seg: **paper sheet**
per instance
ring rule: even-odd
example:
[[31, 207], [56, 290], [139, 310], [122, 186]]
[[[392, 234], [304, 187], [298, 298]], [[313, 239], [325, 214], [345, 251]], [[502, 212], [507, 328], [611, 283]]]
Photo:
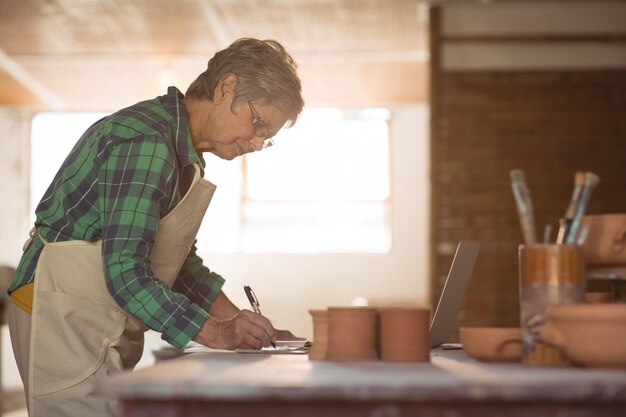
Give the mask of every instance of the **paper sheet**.
[[[311, 347], [311, 342], [306, 340], [299, 341], [276, 341], [276, 348], [270, 346], [259, 349], [236, 349], [235, 353], [258, 354], [307, 354]], [[195, 342], [191, 342], [183, 349], [184, 353], [191, 353], [215, 351], [217, 350], [205, 346]]]

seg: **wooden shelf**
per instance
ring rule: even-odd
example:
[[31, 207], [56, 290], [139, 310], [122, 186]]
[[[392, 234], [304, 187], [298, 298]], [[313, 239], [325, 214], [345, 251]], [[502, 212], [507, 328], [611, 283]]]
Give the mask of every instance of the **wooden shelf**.
[[617, 280], [626, 280], [626, 265], [621, 267], [613, 267], [591, 268], [587, 268], [587, 279]]

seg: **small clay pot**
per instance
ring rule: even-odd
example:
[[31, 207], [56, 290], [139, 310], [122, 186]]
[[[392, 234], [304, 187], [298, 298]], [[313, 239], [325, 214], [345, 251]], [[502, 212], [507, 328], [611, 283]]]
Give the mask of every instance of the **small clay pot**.
[[328, 314], [327, 310], [309, 310], [313, 320], [313, 341], [311, 349], [309, 352], [309, 359], [314, 360], [326, 360], [328, 340]]
[[520, 362], [522, 358], [522, 330], [518, 327], [460, 327], [460, 339], [464, 350], [467, 355], [481, 361], [490, 362]]
[[425, 308], [387, 308], [383, 309], [379, 309], [380, 321], [380, 352], [381, 360], [395, 362], [430, 362], [430, 356], [429, 325], [430, 327], [430, 310]]
[[375, 308], [367, 307], [330, 307], [328, 310], [328, 346], [326, 358], [330, 360], [345, 361], [355, 361], [378, 360], [378, 313]]

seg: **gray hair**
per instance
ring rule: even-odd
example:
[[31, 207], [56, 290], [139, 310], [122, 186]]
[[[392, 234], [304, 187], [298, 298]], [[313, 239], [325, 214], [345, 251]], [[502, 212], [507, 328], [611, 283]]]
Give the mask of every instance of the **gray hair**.
[[236, 74], [237, 79], [231, 111], [237, 103], [244, 101], [258, 101], [264, 104], [276, 105], [288, 118], [288, 127], [292, 126], [296, 121], [303, 108], [304, 104], [301, 94], [301, 83], [297, 73], [297, 65], [281, 44], [274, 40], [261, 40], [249, 38], [241, 38], [232, 43], [229, 47], [216, 53], [208, 62], [207, 69], [192, 82], [186, 92], [186, 96], [204, 99], [213, 99], [217, 82], [228, 73]]

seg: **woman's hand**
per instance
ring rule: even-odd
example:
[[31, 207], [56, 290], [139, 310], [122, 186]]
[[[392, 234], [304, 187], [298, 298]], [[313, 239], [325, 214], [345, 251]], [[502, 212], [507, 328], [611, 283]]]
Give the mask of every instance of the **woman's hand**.
[[269, 346], [277, 340], [277, 332], [266, 317], [247, 310], [241, 310], [234, 317], [223, 320], [217, 320], [210, 317], [205, 323], [193, 340], [201, 344], [212, 348], [232, 350], [237, 349], [258, 349]]

